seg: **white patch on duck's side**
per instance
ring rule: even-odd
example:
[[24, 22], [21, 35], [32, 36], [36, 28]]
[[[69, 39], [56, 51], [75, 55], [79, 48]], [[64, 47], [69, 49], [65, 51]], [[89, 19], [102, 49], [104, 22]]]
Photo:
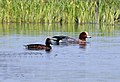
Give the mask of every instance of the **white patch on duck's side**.
[[63, 40], [58, 41], [61, 42], [63, 42]]

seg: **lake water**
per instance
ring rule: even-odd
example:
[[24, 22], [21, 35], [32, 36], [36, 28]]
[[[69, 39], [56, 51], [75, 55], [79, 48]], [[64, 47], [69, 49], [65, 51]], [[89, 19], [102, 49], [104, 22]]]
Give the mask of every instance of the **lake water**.
[[[120, 26], [101, 26], [88, 24], [84, 25], [80, 25], [77, 27], [73, 25], [65, 25], [61, 26], [54, 24], [56, 25], [51, 25], [29, 24], [3, 24], [5, 25], [0, 24], [0, 82], [120, 82]], [[44, 44], [45, 42], [46, 37], [51, 37], [54, 35], [67, 35], [76, 38], [78, 38], [79, 33], [83, 31], [88, 31], [89, 35], [93, 37], [89, 39], [86, 40], [90, 43], [85, 46], [86, 47], [81, 47], [78, 45], [70, 45], [66, 46], [60, 45], [61, 46], [52, 45], [52, 51], [50, 52], [46, 52], [43, 50], [38, 51], [26, 50], [24, 47], [25, 44], [34, 43], [40, 43]]]

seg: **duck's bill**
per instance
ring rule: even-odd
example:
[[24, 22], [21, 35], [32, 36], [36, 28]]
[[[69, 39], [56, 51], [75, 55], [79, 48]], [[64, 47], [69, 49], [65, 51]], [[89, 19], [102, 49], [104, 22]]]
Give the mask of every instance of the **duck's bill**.
[[87, 36], [87, 38], [93, 38], [91, 36]]

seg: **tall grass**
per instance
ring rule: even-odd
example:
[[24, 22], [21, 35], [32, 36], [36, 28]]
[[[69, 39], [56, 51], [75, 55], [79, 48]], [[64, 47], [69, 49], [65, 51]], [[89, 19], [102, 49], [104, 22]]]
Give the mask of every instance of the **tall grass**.
[[40, 22], [41, 23], [53, 23], [57, 22], [66, 23], [90, 23], [88, 22], [95, 23], [105, 23], [114, 24], [114, 23], [119, 21], [120, 15], [120, 0], [84, 0], [0, 0], [0, 22], [13, 22], [28, 23], [32, 22], [36, 23]]

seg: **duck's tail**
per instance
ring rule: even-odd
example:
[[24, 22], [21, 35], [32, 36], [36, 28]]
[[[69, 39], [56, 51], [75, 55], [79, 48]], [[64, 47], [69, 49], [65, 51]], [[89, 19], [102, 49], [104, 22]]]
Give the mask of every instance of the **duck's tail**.
[[28, 46], [26, 45], [23, 45], [27, 50]]

